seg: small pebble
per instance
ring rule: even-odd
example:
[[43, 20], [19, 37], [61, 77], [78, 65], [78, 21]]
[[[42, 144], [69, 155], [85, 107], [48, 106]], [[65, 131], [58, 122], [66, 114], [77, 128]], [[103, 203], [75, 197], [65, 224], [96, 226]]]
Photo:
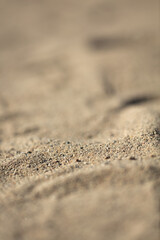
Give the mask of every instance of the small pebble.
[[138, 160], [133, 156], [132, 156], [128, 159], [131, 160]]
[[81, 160], [80, 159], [76, 159], [76, 162], [81, 162]]

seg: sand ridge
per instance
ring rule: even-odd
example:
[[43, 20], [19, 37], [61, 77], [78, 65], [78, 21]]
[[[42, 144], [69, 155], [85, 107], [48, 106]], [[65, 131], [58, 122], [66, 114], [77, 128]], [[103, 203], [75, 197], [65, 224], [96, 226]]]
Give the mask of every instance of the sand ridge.
[[159, 41], [159, 2], [147, 0], [133, 1], [126, 0], [112, 1], [108, 0], [80, 1], [71, 0], [49, 1], [33, 1], [1, 0], [0, 5], [2, 12], [0, 16], [1, 27], [0, 32], [0, 149], [0, 239], [7, 240], [29, 239], [42, 240], [64, 239], [121, 240], [158, 240], [160, 212], [159, 206], [160, 196], [160, 118]]

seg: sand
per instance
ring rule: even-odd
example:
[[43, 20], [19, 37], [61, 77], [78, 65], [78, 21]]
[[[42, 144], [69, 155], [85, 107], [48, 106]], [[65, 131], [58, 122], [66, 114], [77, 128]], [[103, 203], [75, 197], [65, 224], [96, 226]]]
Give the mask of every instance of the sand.
[[160, 8], [158, 0], [138, 0], [134, 1], [124, 0], [90, 0], [85, 1], [65, 0], [55, 1], [47, 0], [43, 1], [1, 0], [0, 5], [1, 12], [0, 17], [0, 133], [0, 239], [5, 240], [107, 240], [158, 240], [160, 223], [160, 70], [159, 66], [160, 54]]

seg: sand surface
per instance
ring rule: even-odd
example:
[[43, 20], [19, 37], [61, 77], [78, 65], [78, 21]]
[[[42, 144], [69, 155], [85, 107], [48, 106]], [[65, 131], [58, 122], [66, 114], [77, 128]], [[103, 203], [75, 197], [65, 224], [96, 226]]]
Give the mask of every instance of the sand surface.
[[160, 215], [160, 67], [160, 6], [158, 0], [61, 0], [57, 1], [49, 0], [42, 1], [30, 0], [0, 0], [0, 180], [0, 239], [5, 240], [108, 240], [159, 240]]

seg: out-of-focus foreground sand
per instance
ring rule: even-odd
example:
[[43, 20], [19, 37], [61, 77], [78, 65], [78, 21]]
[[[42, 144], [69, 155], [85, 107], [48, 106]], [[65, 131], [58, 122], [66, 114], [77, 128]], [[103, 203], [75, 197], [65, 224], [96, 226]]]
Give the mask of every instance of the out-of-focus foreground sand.
[[160, 152], [159, 148], [160, 136], [160, 75], [159, 60], [160, 56], [159, 37], [159, 0], [86, 0], [82, 1], [74, 0], [45, 1], [27, 0], [0, 0], [0, 240], [50, 240], [54, 239], [79, 240], [158, 240], [160, 209], [159, 203], [160, 191]]

